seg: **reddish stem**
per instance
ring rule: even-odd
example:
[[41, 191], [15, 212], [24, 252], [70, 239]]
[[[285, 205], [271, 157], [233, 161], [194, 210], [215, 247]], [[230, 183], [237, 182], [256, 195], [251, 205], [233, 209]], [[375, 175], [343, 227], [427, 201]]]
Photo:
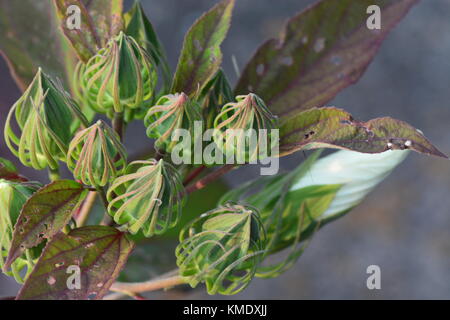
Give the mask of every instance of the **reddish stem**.
[[206, 166], [202, 165], [191, 172], [188, 176], [183, 183], [184, 186], [186, 186], [190, 183], [199, 175], [206, 169]]
[[203, 178], [192, 184], [186, 187], [186, 193], [188, 194], [201, 189], [205, 187], [208, 184], [214, 181], [226, 173], [232, 170], [236, 166], [233, 164], [227, 164], [209, 174]]

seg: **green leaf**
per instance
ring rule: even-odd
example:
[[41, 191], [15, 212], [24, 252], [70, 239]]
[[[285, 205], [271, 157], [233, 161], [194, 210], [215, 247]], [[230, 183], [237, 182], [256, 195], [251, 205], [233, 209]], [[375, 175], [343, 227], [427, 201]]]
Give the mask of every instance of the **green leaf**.
[[136, 1], [131, 10], [124, 15], [124, 18], [126, 26], [126, 34], [133, 37], [141, 46], [145, 48], [152, 58], [156, 66], [160, 67], [164, 82], [164, 85], [162, 90], [162, 94], [165, 94], [170, 85], [170, 70], [164, 48], [157, 35], [151, 23], [145, 14], [139, 1]]
[[22, 91], [26, 89], [36, 74], [38, 67], [42, 67], [49, 74], [60, 79], [69, 87], [72, 81], [72, 74], [76, 63], [75, 58], [72, 52], [68, 47], [68, 43], [58, 27], [55, 10], [50, 0], [37, 1], [33, 0], [12, 1], [6, 0], [0, 0], [0, 45], [0, 50], [7, 62], [10, 70], [17, 84]]
[[[89, 226], [72, 230], [69, 234], [58, 233], [46, 247], [35, 267], [17, 296], [17, 300], [75, 300], [100, 299], [105, 295], [123, 267], [134, 245], [125, 234], [112, 227], [102, 226]], [[70, 267], [79, 267], [80, 273], [80, 289], [70, 289], [68, 285], [74, 272]]]
[[69, 180], [58, 180], [40, 189], [31, 196], [24, 205], [17, 220], [14, 230], [11, 246], [5, 268], [6, 268], [27, 249], [34, 247], [41, 243], [45, 239], [50, 239], [62, 229], [67, 224], [75, 210], [77, 210], [87, 195], [88, 191], [80, 183]]
[[185, 37], [183, 46], [172, 86], [172, 92], [183, 92], [190, 96], [194, 94], [204, 86], [216, 73], [219, 69], [222, 59], [222, 55], [220, 46], [226, 35], [230, 26], [232, 11], [235, 0], [223, 0], [199, 18], [191, 27]]
[[[96, 54], [99, 49], [105, 46], [108, 40], [119, 33], [123, 29], [122, 14], [122, 0], [100, 0], [92, 1], [70, 0], [53, 0], [54, 2], [63, 32], [69, 40], [76, 52], [78, 56], [83, 62], [87, 62], [89, 58]], [[66, 10], [72, 5], [76, 6], [80, 9], [81, 17], [80, 30], [75, 28], [71, 30], [67, 25], [67, 20], [70, 16]]]
[[288, 254], [283, 258], [281, 262], [274, 262], [272, 258], [269, 264], [259, 266], [256, 276], [266, 278], [272, 278], [277, 276], [286, 271], [295, 264], [309, 244], [308, 238], [317, 230], [320, 225], [320, 218], [330, 205], [341, 185], [316, 185], [287, 193], [285, 197], [280, 197], [275, 206], [281, 210], [281, 216], [277, 223], [267, 223], [272, 220], [268, 219], [272, 214], [273, 208], [269, 207], [265, 208], [265, 217], [261, 218], [266, 220], [267, 233], [271, 239], [268, 254], [272, 254], [280, 251], [288, 247]]
[[[235, 90], [236, 94], [245, 94], [250, 91], [260, 95], [274, 113], [286, 118], [297, 111], [322, 106], [329, 101], [344, 88], [358, 81], [373, 58], [384, 39], [392, 29], [418, 0], [322, 0], [289, 20], [279, 38], [267, 40], [257, 51], [244, 70]], [[378, 5], [381, 9], [382, 30], [369, 30], [366, 23], [370, 15], [366, 13], [369, 5]]]
[[365, 153], [378, 153], [393, 149], [410, 149], [421, 153], [448, 158], [429, 142], [420, 131], [405, 122], [387, 117], [374, 119], [366, 122], [354, 120], [350, 114], [341, 109], [330, 107], [312, 109], [298, 113], [285, 120], [280, 129], [280, 155], [283, 156], [300, 150], [320, 148], [332, 148], [347, 149]]

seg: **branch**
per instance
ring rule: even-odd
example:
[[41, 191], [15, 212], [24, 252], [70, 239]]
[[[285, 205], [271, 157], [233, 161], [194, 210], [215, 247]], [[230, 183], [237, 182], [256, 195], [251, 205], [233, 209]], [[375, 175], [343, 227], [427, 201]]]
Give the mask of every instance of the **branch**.
[[175, 275], [170, 277], [152, 280], [144, 282], [127, 283], [121, 282], [116, 282], [112, 285], [110, 289], [111, 291], [124, 293], [131, 296], [136, 296], [136, 293], [139, 293], [153, 291], [170, 288], [175, 286], [180, 285], [185, 283], [184, 279], [179, 275]]
[[216, 180], [223, 175], [228, 172], [235, 168], [235, 164], [227, 164], [209, 174], [203, 178], [192, 184], [186, 187], [186, 193], [188, 194], [201, 189], [205, 187], [208, 184]]
[[90, 191], [84, 203], [80, 212], [76, 218], [77, 226], [78, 227], [84, 226], [95, 203], [97, 195], [97, 192], [93, 191]]

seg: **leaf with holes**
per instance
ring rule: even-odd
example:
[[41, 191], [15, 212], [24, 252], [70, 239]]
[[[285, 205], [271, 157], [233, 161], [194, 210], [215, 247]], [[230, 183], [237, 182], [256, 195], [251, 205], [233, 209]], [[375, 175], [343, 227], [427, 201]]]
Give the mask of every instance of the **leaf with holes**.
[[366, 122], [354, 120], [350, 114], [341, 109], [330, 107], [311, 109], [297, 114], [284, 121], [280, 129], [280, 155], [283, 156], [304, 149], [327, 148], [335, 148], [352, 150], [365, 153], [379, 153], [391, 149], [410, 149], [421, 153], [448, 158], [429, 142], [420, 131], [405, 122], [387, 117], [374, 119]]
[[192, 95], [204, 86], [216, 73], [219, 69], [222, 59], [222, 55], [220, 46], [226, 35], [230, 26], [232, 11], [234, 4], [234, 0], [223, 0], [209, 11], [199, 18], [189, 30], [185, 37], [183, 46], [172, 86], [172, 92], [183, 92], [188, 95]]
[[[43, 1], [29, 0], [14, 1], [0, 0], [0, 50], [7, 61], [11, 73], [20, 89], [25, 90], [34, 77], [38, 68], [41, 67], [49, 74], [60, 79], [68, 86], [71, 84], [73, 71], [75, 66], [75, 57], [70, 49], [69, 44], [60, 30], [57, 26], [58, 22], [54, 8], [50, 0]], [[39, 30], [39, 34], [37, 35], [33, 30]]]
[[[58, 233], [45, 248], [38, 262], [17, 296], [17, 300], [74, 300], [101, 299], [108, 291], [126, 262], [134, 246], [125, 234], [112, 227], [104, 226], [89, 226], [72, 230], [69, 234]], [[79, 271], [79, 287], [77, 286], [76, 275]]]
[[[250, 91], [260, 95], [274, 113], [287, 118], [297, 111], [322, 106], [331, 100], [335, 95], [348, 86], [358, 81], [373, 58], [385, 37], [418, 0], [322, 0], [289, 20], [280, 38], [268, 40], [259, 48], [244, 70], [236, 88], [236, 94], [245, 94]], [[381, 9], [381, 18], [382, 24], [380, 30], [370, 30], [367, 26], [367, 10], [370, 5], [378, 5]]]
[[22, 254], [25, 249], [35, 247], [45, 239], [49, 239], [59, 232], [67, 223], [86, 197], [88, 192], [80, 183], [69, 180], [59, 180], [45, 186], [32, 195], [24, 205], [18, 218], [14, 230], [12, 242], [5, 268], [8, 268], [13, 261]]
[[[69, 40], [81, 60], [87, 62], [89, 58], [96, 54], [97, 51], [104, 46], [109, 38], [117, 34], [123, 28], [122, 15], [122, 0], [100, 0], [92, 1], [70, 0], [53, 0], [54, 2], [63, 32]], [[78, 12], [79, 11], [81, 20], [79, 25], [80, 29], [77, 29], [75, 24], [73, 28], [70, 24]]]

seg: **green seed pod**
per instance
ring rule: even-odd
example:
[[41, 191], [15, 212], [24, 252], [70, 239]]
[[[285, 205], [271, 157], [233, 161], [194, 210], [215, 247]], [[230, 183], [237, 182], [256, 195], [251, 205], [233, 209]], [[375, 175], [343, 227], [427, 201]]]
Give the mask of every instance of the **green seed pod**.
[[[156, 148], [160, 149], [170, 154], [174, 146], [179, 142], [172, 139], [172, 134], [175, 130], [180, 129], [188, 130], [192, 137], [194, 137], [194, 122], [196, 121], [200, 122], [202, 119], [198, 105], [190, 100], [186, 94], [182, 93], [181, 94], [167, 95], [162, 97], [158, 100], [157, 104], [149, 109], [144, 121], [147, 128], [147, 135], [148, 137], [157, 139], [155, 143]], [[202, 127], [200, 127], [200, 131], [202, 131]], [[192, 143], [194, 142], [192, 138]]]
[[106, 124], [100, 120], [88, 128], [81, 131], [76, 135], [70, 144], [67, 159], [67, 165], [77, 179], [81, 180], [85, 185], [104, 186], [112, 180], [124, 170], [126, 163], [126, 152], [117, 134]]
[[109, 189], [107, 195], [109, 203], [108, 212], [113, 217], [115, 222], [119, 224], [127, 224], [129, 233], [136, 234], [139, 230], [143, 230], [144, 236], [149, 237], [155, 234], [163, 234], [167, 229], [176, 225], [181, 214], [182, 204], [184, 196], [184, 190], [179, 176], [175, 168], [168, 163], [161, 160], [157, 161], [152, 159], [147, 161], [136, 161], [129, 164], [126, 170], [126, 175], [120, 177], [115, 180]]
[[254, 161], [260, 156], [260, 152], [266, 150], [269, 152], [274, 146], [270, 138], [271, 134], [271, 130], [277, 128], [277, 117], [271, 113], [261, 98], [252, 93], [235, 97], [237, 102], [226, 103], [214, 121], [214, 140], [216, 144], [222, 151], [227, 156], [231, 155], [246, 162]]
[[249, 283], [255, 274], [257, 266], [264, 251], [265, 235], [256, 209], [247, 206], [227, 204], [202, 215], [184, 228], [180, 233], [180, 243], [176, 249], [177, 263], [180, 273], [193, 288], [200, 282], [205, 282], [209, 294], [234, 294], [244, 289]]
[[[69, 143], [81, 122], [86, 125], [87, 121], [77, 105], [61, 85], [54, 82], [39, 68], [37, 73], [30, 85], [18, 101], [14, 104], [9, 113], [6, 121], [4, 133], [7, 146], [20, 160], [24, 165], [41, 170], [48, 166], [53, 169], [58, 168], [58, 160], [64, 161]], [[16, 134], [12, 128], [12, 121], [14, 117], [20, 133]]]
[[30, 183], [23, 183], [23, 184], [0, 179], [0, 267], [4, 272], [6, 274], [14, 277], [17, 282], [21, 283], [25, 280], [21, 275], [21, 271], [25, 268], [27, 268], [26, 276], [30, 273], [34, 264], [33, 257], [30, 250], [26, 250], [23, 256], [14, 261], [11, 266], [11, 271], [3, 270], [6, 258], [11, 247], [12, 238], [15, 225], [23, 205], [32, 194], [37, 190], [38, 186]]
[[151, 57], [132, 37], [126, 36], [122, 31], [118, 36], [110, 40], [104, 49], [103, 48], [85, 64], [79, 63], [76, 68], [75, 75], [79, 98], [83, 100], [94, 110], [99, 113], [106, 114], [112, 118], [113, 112], [123, 112], [125, 108], [135, 109], [141, 107], [145, 101], [151, 98], [155, 88], [157, 77], [155, 66]]

